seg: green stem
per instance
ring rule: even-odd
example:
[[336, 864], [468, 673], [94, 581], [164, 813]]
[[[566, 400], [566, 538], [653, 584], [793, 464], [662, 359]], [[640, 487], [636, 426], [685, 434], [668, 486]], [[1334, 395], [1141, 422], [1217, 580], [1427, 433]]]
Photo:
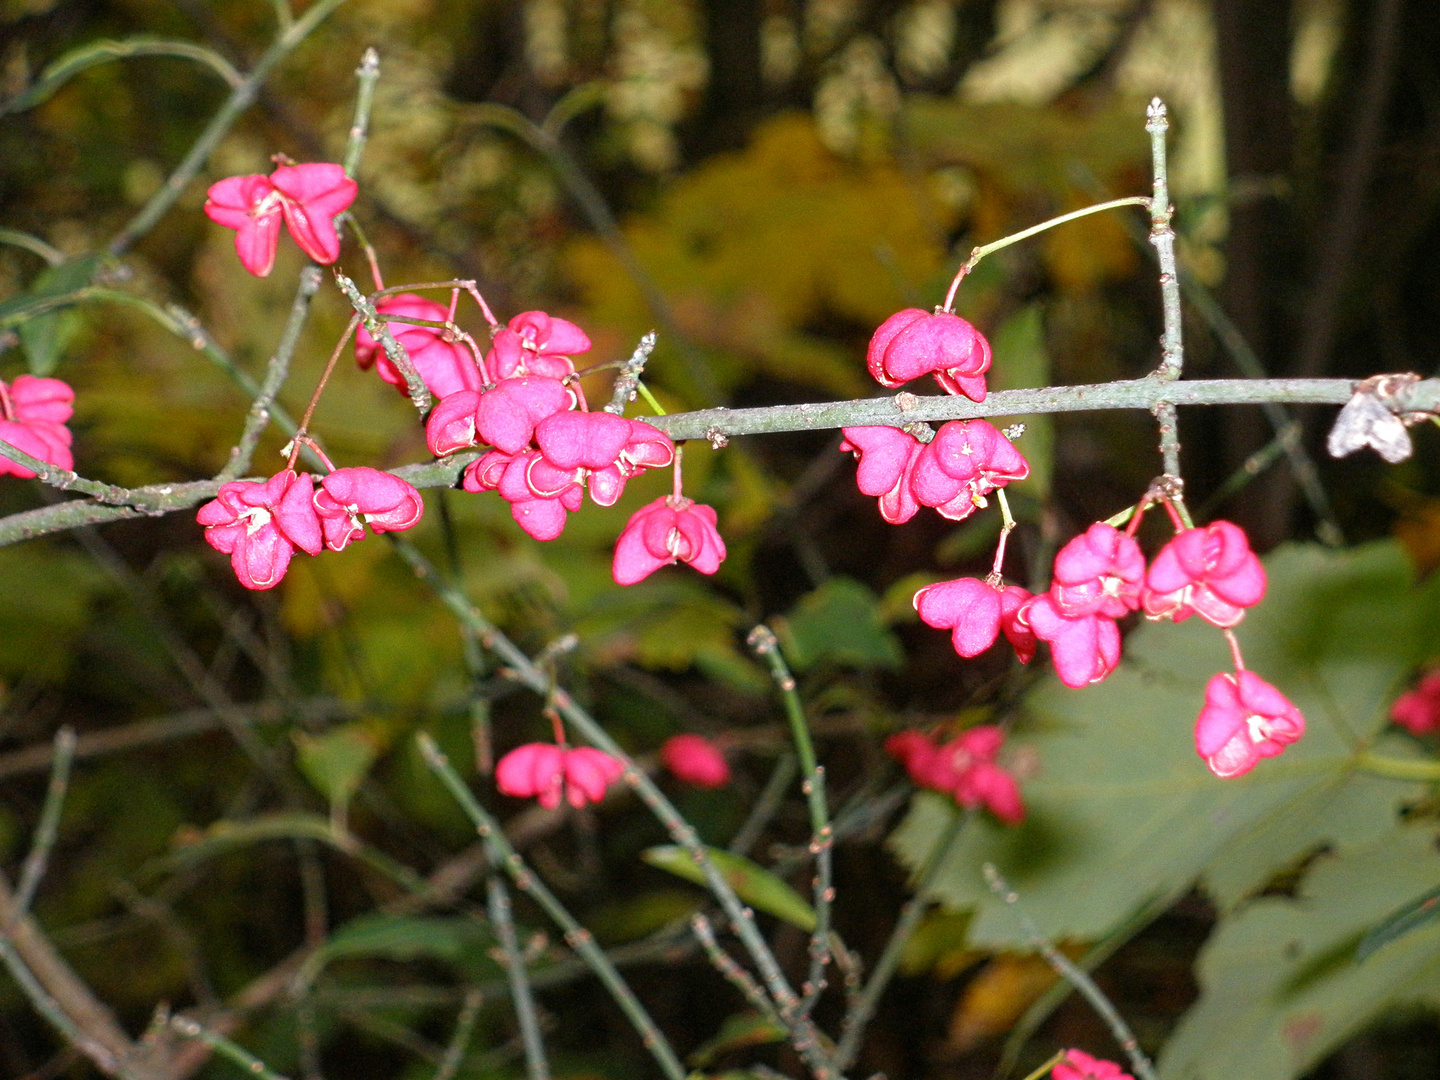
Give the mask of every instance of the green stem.
[[291, 361], [310, 311], [312, 299], [319, 288], [322, 278], [319, 266], [310, 263], [301, 272], [289, 316], [276, 349], [267, 366], [265, 377], [249, 409], [241, 436], [231, 453], [230, 461], [217, 475], [216, 480], [227, 481], [237, 478], [249, 469], [258, 443], [271, 418], [271, 407], [288, 374]]
[[355, 72], [358, 84], [355, 109], [343, 163], [345, 172], [348, 177], [354, 178], [367, 140], [370, 114], [373, 103], [375, 88], [380, 72], [378, 52], [372, 47], [366, 49]]
[[833, 834], [825, 798], [824, 769], [818, 763], [803, 706], [798, 694], [795, 680], [784, 659], [774, 634], [766, 625], [756, 625], [747, 642], [767, 664], [784, 703], [794, 745], [800, 762], [803, 791], [807, 798], [812, 836], [809, 849], [816, 858], [816, 872], [813, 882], [814, 907], [816, 912], [816, 925], [809, 944], [810, 966], [800, 1012], [807, 1016], [825, 988], [825, 970], [830, 961], [830, 918], [833, 895], [832, 876]]
[[1430, 760], [1409, 760], [1390, 758], [1372, 754], [1367, 751], [1356, 756], [1355, 765], [1360, 771], [1383, 777], [1400, 780], [1426, 782], [1440, 782], [1440, 761]]
[[1018, 905], [1020, 899], [992, 863], [986, 863], [983, 869], [986, 880], [992, 891], [1009, 906], [1020, 922], [1032, 944], [1052, 967], [1085, 998], [1106, 1023], [1115, 1039], [1127, 1056], [1139, 1080], [1158, 1080], [1149, 1058], [1141, 1049], [1133, 1033], [1113, 1004], [1086, 973], [1056, 949]]
[[1153, 176], [1153, 194], [1149, 204], [1151, 222], [1150, 241], [1155, 246], [1159, 260], [1163, 318], [1162, 361], [1156, 374], [1160, 379], [1173, 380], [1180, 378], [1183, 367], [1183, 351], [1179, 278], [1174, 251], [1175, 235], [1172, 226], [1173, 208], [1170, 203], [1168, 184], [1168, 170], [1165, 135], [1169, 127], [1165, 105], [1157, 96], [1148, 106], [1146, 130], [1151, 136]]
[[952, 309], [953, 301], [959, 285], [984, 257], [1052, 228], [1095, 213], [1128, 206], [1150, 206], [1151, 200], [1141, 196], [1120, 198], [1068, 212], [982, 246], [973, 249], [969, 258], [960, 268], [950, 286], [941, 310], [949, 313]]
[[547, 698], [568, 724], [591, 745], [619, 760], [625, 768], [623, 779], [696, 864], [725, 913], [732, 928], [751, 957], [792, 1034], [792, 1043], [816, 1075], [816, 1080], [834, 1080], [835, 1075], [812, 1021], [796, 1013], [801, 1002], [780, 968], [779, 963], [755, 924], [754, 912], [739, 899], [731, 885], [717, 869], [695, 831], [647, 775], [597, 721], [565, 692], [555, 687], [551, 678], [470, 603], [465, 595], [447, 583], [428, 559], [412, 544], [389, 533], [398, 553], [456, 617], [474, 627], [485, 647], [495, 652], [522, 685]]
[[21, 231], [8, 228], [0, 228], [0, 243], [22, 248], [29, 251], [43, 259], [51, 266], [58, 265], [66, 261], [65, 254], [38, 237]]
[[404, 347], [395, 337], [388, 327], [388, 321], [381, 319], [374, 305], [358, 289], [352, 280], [342, 273], [336, 272], [335, 277], [337, 284], [361, 319], [368, 333], [382, 345], [387, 357], [405, 379], [411, 401], [423, 417], [433, 403], [430, 392]]
[[281, 1076], [273, 1072], [259, 1059], [232, 1041], [203, 1027], [192, 1019], [182, 1016], [174, 1016], [169, 1025], [177, 1034], [200, 1042], [216, 1053], [236, 1064], [248, 1075], [260, 1080], [286, 1080]]
[[509, 896], [499, 872], [502, 868], [498, 860], [494, 860], [487, 888], [489, 918], [501, 945], [513, 1005], [516, 1013], [524, 1047], [529, 1080], [547, 1080], [550, 1074], [523, 954], [519, 946], [512, 916]]
[[50, 852], [55, 842], [77, 741], [74, 730], [66, 725], [58, 729], [54, 738], [53, 763], [45, 800], [29, 854], [26, 859], [15, 891], [14, 908], [17, 915], [28, 911], [44, 873]]

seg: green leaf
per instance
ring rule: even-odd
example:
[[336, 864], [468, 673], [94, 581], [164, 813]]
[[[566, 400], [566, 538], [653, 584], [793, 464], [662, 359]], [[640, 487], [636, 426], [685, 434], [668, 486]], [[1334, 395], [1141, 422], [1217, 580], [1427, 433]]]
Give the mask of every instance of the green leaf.
[[89, 286], [105, 260], [101, 255], [91, 255], [49, 267], [38, 274], [27, 291], [0, 303], [0, 326], [13, 326], [73, 304], [80, 298], [79, 294]]
[[[1183, 891], [1200, 879], [1228, 908], [1324, 844], [1344, 850], [1388, 830], [1401, 803], [1422, 791], [1418, 784], [1380, 780], [1354, 772], [1354, 753], [1383, 729], [1393, 692], [1418, 662], [1434, 652], [1437, 583], [1418, 588], [1398, 546], [1386, 541], [1343, 553], [1293, 545], [1269, 557], [1270, 593], [1236, 630], [1249, 666], [1288, 695], [1308, 717], [1308, 734], [1278, 759], [1262, 762], [1247, 776], [1222, 782], [1211, 775], [1195, 753], [1191, 734], [1208, 678], [1231, 665], [1222, 636], [1202, 621], [1140, 627], [1126, 642], [1126, 659], [1105, 683], [1074, 691], [1049, 678], [1023, 699], [1027, 720], [1014, 741], [1039, 760], [1039, 772], [1023, 786], [1030, 813], [1018, 829], [977, 820], [940, 871], [932, 895], [950, 907], [975, 910], [971, 941], [989, 947], [1020, 947], [1025, 939], [1014, 918], [983, 884], [978, 867], [994, 861], [1018, 890], [1027, 910], [1048, 937], [1096, 940], [1153, 898]], [[921, 866], [954, 812], [953, 801], [922, 792], [890, 842], [906, 866]]]
[[25, 353], [29, 372], [37, 376], [49, 376], [54, 372], [64, 352], [83, 326], [83, 318], [76, 310], [66, 309], [40, 315], [21, 324], [18, 331], [21, 345]]
[[[989, 376], [991, 390], [1002, 390], [1042, 387], [1050, 384], [1050, 360], [1046, 346], [1042, 306], [1036, 302], [1022, 308], [999, 326], [992, 337], [994, 360]], [[1025, 432], [1016, 442], [1030, 466], [1029, 477], [1010, 486], [1041, 501], [1049, 497], [1053, 463], [1054, 423], [1049, 415], [1037, 414], [1023, 417]]]
[[384, 744], [374, 724], [363, 720], [336, 727], [316, 737], [297, 730], [291, 733], [296, 747], [297, 765], [312, 785], [334, 805], [343, 806], [349, 802], [383, 749]]
[[460, 962], [466, 954], [489, 945], [492, 936], [484, 925], [471, 919], [452, 917], [394, 916], [381, 913], [370, 913], [356, 918], [338, 928], [308, 959], [296, 977], [297, 985], [307, 987], [329, 963], [341, 958], [374, 957], [398, 961], [433, 959], [454, 963]]
[[[712, 863], [741, 900], [755, 908], [777, 917], [807, 931], [814, 931], [817, 917], [810, 905], [785, 882], [748, 859], [722, 850], [706, 847], [706, 851]], [[649, 848], [641, 853], [641, 858], [651, 865], [697, 884], [705, 885], [704, 874], [686, 850], [677, 845], [663, 845]]]
[[716, 1036], [701, 1045], [689, 1056], [688, 1061], [692, 1067], [702, 1068], [708, 1065], [720, 1055], [731, 1051], [783, 1041], [789, 1036], [787, 1030], [759, 1014], [752, 1012], [732, 1015], [726, 1018]]
[[1319, 860], [1303, 881], [1298, 897], [1262, 897], [1221, 922], [1202, 952], [1198, 967], [1202, 996], [1182, 1020], [1160, 1060], [1160, 1075], [1168, 1080], [1285, 1080], [1305, 1073], [1363, 1025], [1400, 1004], [1435, 1001], [1440, 983], [1440, 929], [1433, 924], [1396, 942], [1359, 964], [1356, 950], [1366, 931], [1401, 901], [1432, 885], [1440, 873], [1432, 828], [1398, 828], [1365, 849]]
[[1410, 902], [1388, 916], [1377, 926], [1370, 930], [1361, 941], [1356, 951], [1356, 961], [1363, 961], [1382, 947], [1431, 922], [1440, 916], [1440, 887], [1436, 887], [1417, 899]]
[[822, 662], [861, 668], [897, 668], [903, 664], [903, 652], [898, 640], [882, 620], [879, 600], [867, 587], [851, 579], [837, 576], [803, 597], [786, 616], [774, 620], [774, 628], [793, 667], [804, 672]]

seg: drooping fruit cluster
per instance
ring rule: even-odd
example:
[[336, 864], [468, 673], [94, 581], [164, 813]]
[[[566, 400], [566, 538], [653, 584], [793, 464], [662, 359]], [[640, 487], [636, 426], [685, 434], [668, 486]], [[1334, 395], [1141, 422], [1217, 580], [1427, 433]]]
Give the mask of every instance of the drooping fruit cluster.
[[[1227, 632], [1237, 669], [1211, 679], [1196, 727], [1196, 750], [1218, 777], [1244, 774], [1262, 757], [1277, 755], [1304, 732], [1303, 716], [1276, 689], [1245, 668], [1231, 630], [1265, 594], [1265, 573], [1241, 529], [1225, 521], [1194, 529], [1182, 521], [1178, 498], [1161, 484], [1133, 511], [1127, 531], [1098, 521], [1057, 553], [1049, 589], [1037, 595], [1003, 581], [1002, 569], [1007, 523], [990, 576], [941, 582], [919, 589], [912, 602], [924, 623], [951, 631], [954, 648], [961, 657], [977, 657], [1003, 633], [1022, 662], [1029, 663], [1041, 641], [1047, 642], [1058, 678], [1069, 687], [1082, 687], [1105, 679], [1121, 660], [1120, 620], [1140, 610], [1149, 618], [1182, 621], [1196, 615]], [[857, 483], [863, 493], [878, 497], [882, 518], [897, 525], [926, 505], [957, 521], [987, 504], [987, 496], [1028, 475], [1028, 462], [1005, 435], [985, 420], [947, 422], [926, 442], [925, 426], [845, 428], [842, 446], [858, 458]], [[958, 316], [907, 309], [891, 317], [873, 334], [868, 353], [869, 370], [883, 386], [896, 386], [930, 372], [946, 391], [983, 401], [991, 351], [982, 334]], [[1146, 508], [1164, 504], [1178, 531], [1149, 566], [1133, 534]], [[921, 785], [946, 790], [928, 771], [933, 755], [912, 739], [893, 749]]]

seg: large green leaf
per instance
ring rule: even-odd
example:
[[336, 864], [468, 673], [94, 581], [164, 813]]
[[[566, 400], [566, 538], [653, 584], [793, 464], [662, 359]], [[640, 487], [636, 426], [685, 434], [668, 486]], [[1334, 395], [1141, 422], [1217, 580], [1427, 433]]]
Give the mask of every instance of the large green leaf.
[[863, 668], [898, 668], [904, 661], [898, 638], [882, 622], [879, 599], [865, 586], [849, 578], [838, 577], [831, 579], [800, 599], [786, 616], [774, 620], [774, 625], [791, 665], [802, 672], [824, 662]]
[[[750, 906], [773, 915], [807, 931], [813, 931], [817, 923], [814, 909], [794, 890], [778, 877], [744, 857], [707, 846], [708, 857], [739, 898]], [[660, 845], [641, 852], [642, 859], [650, 864], [696, 884], [705, 884], [704, 873], [685, 849], [677, 845]]]
[[1432, 924], [1384, 947], [1364, 961], [1356, 961], [1356, 948], [1366, 931], [1395, 907], [1440, 879], [1440, 856], [1435, 849], [1433, 828], [1396, 830], [1361, 850], [1319, 860], [1307, 875], [1297, 897], [1263, 897], [1222, 921], [1202, 953], [1198, 968], [1202, 997], [1183, 1019], [1159, 1063], [1165, 1080], [1288, 1080], [1303, 1073], [1363, 1025], [1386, 1010], [1403, 1003], [1434, 1002], [1440, 990], [1440, 926]]
[[[1041, 771], [1023, 786], [1029, 812], [1023, 825], [1011, 830], [981, 821], [962, 838], [939, 874], [932, 895], [951, 907], [976, 909], [971, 941], [994, 948], [1021, 945], [1025, 939], [1011, 914], [987, 892], [978, 868], [995, 861], [1020, 892], [1028, 912], [1049, 936], [1094, 939], [1156, 897], [1175, 894], [1202, 880], [1230, 905], [1323, 844], [1346, 848], [1388, 829], [1400, 800], [1416, 794], [1418, 785], [1356, 775], [1355, 756], [1386, 725], [1386, 707], [1404, 676], [1436, 646], [1436, 584], [1418, 588], [1400, 550], [1380, 542], [1348, 553], [1292, 545], [1269, 557], [1270, 593], [1237, 630], [1249, 666], [1284, 691], [1307, 715], [1309, 732], [1280, 759], [1263, 762], [1246, 777], [1221, 782], [1195, 756], [1191, 732], [1208, 678], [1230, 665], [1222, 635], [1196, 618], [1180, 625], [1143, 625], [1126, 642], [1126, 660], [1105, 683], [1076, 692], [1048, 678], [1023, 702], [1027, 720], [1016, 739], [1037, 755]], [[948, 800], [922, 795], [892, 840], [899, 857], [912, 868], [922, 864], [954, 810]]]
[[356, 918], [338, 928], [306, 961], [296, 979], [297, 986], [308, 986], [330, 962], [342, 958], [373, 957], [399, 961], [434, 959], [454, 963], [461, 961], [466, 953], [482, 949], [492, 943], [492, 935], [484, 924], [468, 918], [404, 916], [371, 913]]

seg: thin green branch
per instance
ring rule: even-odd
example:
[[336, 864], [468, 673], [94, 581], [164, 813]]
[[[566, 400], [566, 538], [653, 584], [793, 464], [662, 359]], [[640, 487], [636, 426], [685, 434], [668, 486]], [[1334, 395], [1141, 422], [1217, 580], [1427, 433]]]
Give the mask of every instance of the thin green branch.
[[124, 39], [95, 41], [74, 49], [47, 66], [25, 91], [0, 105], [0, 117], [29, 109], [45, 101], [70, 79], [89, 68], [118, 60], [139, 57], [171, 57], [192, 60], [208, 68], [220, 77], [232, 91], [238, 92], [246, 81], [227, 60], [212, 50], [187, 41], [163, 39], [147, 35], [138, 35]]
[[685, 1080], [686, 1071], [666, 1039], [592, 935], [578, 923], [563, 905], [524, 863], [521, 857], [510, 844], [498, 822], [482, 807], [432, 738], [422, 731], [417, 736], [417, 743], [426, 762], [469, 817], [486, 846], [493, 864], [503, 868], [518, 888], [537, 902], [563, 931], [566, 943], [587, 962], [641, 1036], [647, 1048], [670, 1080]]
[[0, 228], [0, 243], [18, 247], [29, 251], [38, 256], [51, 266], [56, 266], [66, 261], [65, 254], [40, 238], [18, 230], [7, 228]]
[[368, 130], [375, 89], [380, 73], [379, 56], [374, 47], [366, 49], [355, 72], [358, 84], [355, 109], [343, 163], [346, 175], [354, 179], [368, 138]]
[[1440, 761], [1430, 760], [1398, 759], [1362, 752], [1354, 759], [1357, 769], [1377, 776], [1405, 781], [1440, 782]]
[[[1173, 383], [1146, 378], [1109, 383], [994, 392], [981, 404], [953, 395], [899, 395], [850, 401], [740, 409], [711, 409], [646, 418], [677, 441], [869, 425], [902, 427], [918, 422], [1117, 409], [1152, 409], [1165, 400], [1181, 406], [1286, 403], [1342, 405], [1352, 397], [1357, 379], [1285, 379], [1185, 380]], [[146, 489], [128, 489], [150, 509], [137, 509], [130, 497], [123, 506], [78, 500], [0, 518], [0, 546], [75, 527], [189, 508], [216, 495], [217, 481], [198, 481]], [[466, 451], [432, 462], [405, 466], [391, 471], [419, 488], [454, 487], [465, 466], [479, 457], [480, 451]], [[1398, 412], [1440, 412], [1440, 380], [1428, 378], [1397, 393], [1392, 407]]]
[[422, 416], [430, 409], [432, 401], [430, 392], [404, 347], [389, 329], [388, 321], [381, 319], [373, 303], [362, 294], [351, 279], [337, 271], [335, 275], [336, 283], [361, 319], [367, 332], [382, 345], [387, 357], [405, 379], [411, 401]]
[[778, 811], [785, 794], [796, 775], [797, 766], [794, 754], [786, 752], [779, 757], [765, 786], [752, 805], [749, 816], [727, 846], [727, 850], [734, 854], [746, 855]]
[[[1166, 400], [1178, 406], [1256, 404], [1271, 402], [1342, 405], [1353, 395], [1358, 379], [1280, 379], [1188, 380], [1172, 383], [1151, 377], [1106, 383], [1001, 391], [988, 394], [984, 403], [957, 396], [901, 394], [841, 402], [812, 403], [744, 409], [715, 408], [646, 419], [678, 441], [721, 435], [725, 437], [873, 425], [903, 427], [916, 422], [931, 422], [988, 417], [1120, 409], [1153, 409]], [[1406, 388], [1395, 405], [1398, 411], [1440, 411], [1440, 379], [1427, 379]]]
[[1168, 183], [1168, 169], [1165, 136], [1169, 126], [1165, 104], [1156, 96], [1148, 106], [1146, 130], [1151, 136], [1153, 175], [1153, 194], [1149, 204], [1151, 222], [1150, 241], [1155, 246], [1159, 260], [1163, 318], [1162, 359], [1156, 376], [1168, 380], [1180, 379], [1183, 368], [1183, 349], [1179, 282], [1174, 250], [1175, 236], [1172, 226], [1173, 208], [1170, 202]]
[[785, 661], [774, 633], [762, 623], [752, 630], [747, 640], [752, 649], [765, 661], [783, 700], [803, 779], [802, 788], [807, 798], [812, 836], [809, 847], [816, 860], [813, 888], [816, 925], [809, 944], [810, 966], [800, 1010], [801, 1015], [808, 1015], [826, 986], [825, 970], [830, 961], [830, 919], [833, 896], [832, 876], [833, 834], [825, 798], [824, 771], [817, 760], [807, 721], [794, 678]]
[[984, 257], [1053, 228], [1096, 213], [1129, 206], [1150, 207], [1151, 200], [1142, 196], [1129, 196], [1115, 199], [1062, 214], [982, 246], [974, 248], [966, 262], [961, 266], [951, 283], [944, 302], [940, 310], [948, 312], [952, 309], [954, 298], [960, 284]]
[[627, 404], [633, 400], [641, 386], [640, 380], [647, 361], [657, 342], [656, 332], [652, 330], [643, 336], [629, 359], [622, 366], [614, 384], [610, 402], [604, 407], [604, 411], [618, 415], [623, 415]]
[[240, 439], [232, 450], [229, 462], [217, 475], [216, 480], [227, 481], [236, 479], [249, 469], [258, 443], [271, 418], [271, 408], [275, 398], [288, 375], [289, 367], [310, 310], [312, 300], [323, 279], [318, 266], [310, 263], [301, 271], [290, 313], [275, 351], [268, 363], [265, 377], [249, 409]]
[[759, 985], [733, 958], [720, 947], [712, 925], [704, 914], [698, 913], [691, 918], [691, 928], [712, 966], [733, 986], [738, 990], [748, 1003], [767, 1019], [780, 1026], [785, 1027], [773, 1004]]
[[469, 1046], [484, 997], [483, 993], [477, 989], [472, 989], [466, 992], [451, 1041], [442, 1060], [431, 1080], [453, 1080], [459, 1070]]
[[28, 911], [45, 872], [49, 855], [57, 838], [59, 823], [76, 748], [77, 739], [74, 730], [68, 726], [63, 726], [56, 731], [53, 743], [53, 764], [41, 815], [15, 891], [14, 910], [18, 915]]
[[990, 889], [1007, 904], [1020, 922], [1032, 944], [1060, 975], [1081, 993], [1106, 1023], [1115, 1039], [1127, 1056], [1139, 1080], [1158, 1080], [1148, 1056], [1141, 1050], [1134, 1034], [1111, 1002], [1088, 975], [1055, 948], [1019, 906], [1019, 896], [1008, 884], [993, 864], [985, 863], [983, 871]]
[[204, 1027], [189, 1017], [176, 1015], [169, 1020], [169, 1028], [183, 1037], [201, 1042], [211, 1050], [237, 1065], [248, 1075], [261, 1080], [287, 1080], [268, 1068], [265, 1063], [232, 1041]]
[[512, 1002], [520, 1029], [529, 1080], [547, 1080], [550, 1074], [524, 958], [517, 940], [508, 893], [499, 872], [503, 869], [496, 860], [488, 884], [488, 915], [502, 949]]

